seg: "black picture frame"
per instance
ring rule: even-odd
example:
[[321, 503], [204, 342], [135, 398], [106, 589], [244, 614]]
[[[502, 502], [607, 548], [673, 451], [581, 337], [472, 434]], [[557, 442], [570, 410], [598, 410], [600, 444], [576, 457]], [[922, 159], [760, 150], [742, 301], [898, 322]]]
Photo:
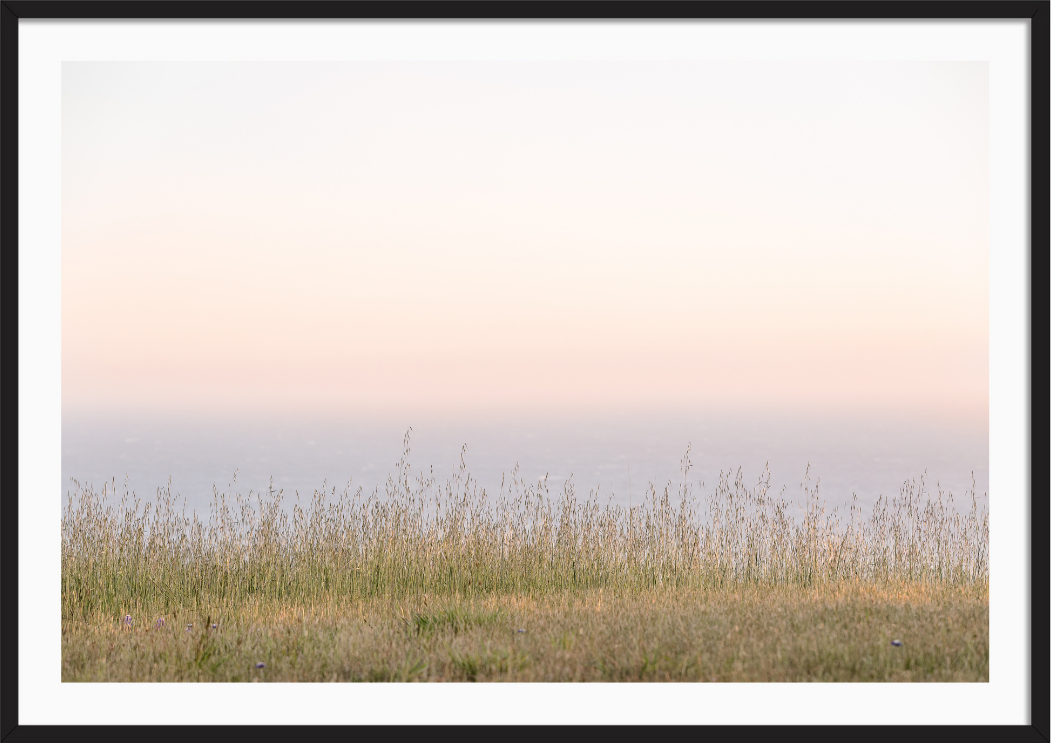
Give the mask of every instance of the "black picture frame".
[[[3, 0], [0, 4], [0, 289], [0, 614], [0, 741], [97, 739], [115, 740], [231, 740], [243, 737], [285, 739], [298, 734], [317, 741], [342, 739], [349, 733], [341, 728], [317, 727], [304, 728], [88, 726], [26, 726], [19, 722], [19, 514], [18, 491], [19, 418], [27, 412], [19, 410], [18, 148], [19, 20], [24, 19], [691, 19], [783, 19], [892, 20], [1029, 19], [1030, 25], [1028, 76], [1029, 91], [1030, 267], [1029, 345], [1030, 375], [1029, 403], [1030, 489], [1030, 596], [1029, 725], [978, 729], [976, 734], [1012, 740], [1049, 740], [1048, 589], [1047, 534], [1049, 495], [1045, 468], [1039, 468], [1033, 454], [1033, 430], [1047, 431], [1048, 327], [1047, 298], [1049, 235], [1049, 23], [1051, 3], [1032, 0], [859, 1], [637, 0], [282, 0]], [[825, 726], [797, 731], [815, 739], [876, 735], [919, 739], [952, 732], [929, 727], [850, 729]], [[739, 734], [730, 729], [714, 728], [715, 735]], [[1033, 312], [1033, 301], [1042, 296], [1040, 312]], [[971, 728], [953, 731], [968, 734]]]

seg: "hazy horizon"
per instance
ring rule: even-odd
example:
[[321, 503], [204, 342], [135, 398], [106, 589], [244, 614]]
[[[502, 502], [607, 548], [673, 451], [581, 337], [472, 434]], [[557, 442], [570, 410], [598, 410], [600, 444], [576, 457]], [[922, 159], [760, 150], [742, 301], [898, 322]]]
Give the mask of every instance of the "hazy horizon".
[[[958, 508], [969, 507], [968, 491], [974, 488], [980, 500], [988, 494], [988, 430], [909, 418], [748, 415], [696, 411], [673, 414], [598, 414], [550, 419], [537, 416], [465, 417], [440, 416], [251, 416], [202, 418], [191, 415], [63, 415], [63, 501], [74, 487], [70, 477], [99, 489], [107, 482], [123, 493], [126, 476], [129, 490], [148, 501], [170, 481], [173, 495], [184, 497], [188, 508], [207, 514], [214, 487], [219, 494], [265, 492], [270, 485], [285, 492], [286, 505], [322, 489], [382, 494], [403, 452], [403, 439], [411, 427], [409, 463], [413, 476], [435, 477], [439, 485], [454, 479], [462, 463], [475, 484], [492, 496], [509, 490], [514, 471], [525, 485], [545, 479], [551, 496], [558, 498], [570, 480], [579, 499], [592, 493], [621, 505], [639, 502], [651, 485], [660, 493], [666, 486], [674, 496], [685, 478], [696, 498], [712, 494], [722, 472], [734, 479], [738, 472], [751, 488], [769, 467], [771, 493], [799, 501], [805, 475], [830, 508], [848, 509], [854, 496], [866, 514], [879, 497], [894, 498], [905, 482], [926, 476], [926, 493], [951, 492]], [[689, 447], [691, 470], [684, 479], [681, 462]]]

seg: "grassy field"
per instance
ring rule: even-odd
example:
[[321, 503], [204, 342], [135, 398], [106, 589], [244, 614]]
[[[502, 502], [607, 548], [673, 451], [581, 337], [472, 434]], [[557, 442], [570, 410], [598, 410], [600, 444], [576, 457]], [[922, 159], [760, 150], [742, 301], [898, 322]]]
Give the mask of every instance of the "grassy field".
[[868, 587], [780, 588], [742, 588], [735, 590], [653, 589], [623, 594], [601, 589], [539, 597], [506, 596], [466, 599], [422, 596], [411, 599], [337, 602], [311, 606], [267, 603], [242, 607], [214, 617], [186, 611], [171, 615], [163, 628], [153, 627], [145, 616], [127, 628], [110, 616], [71, 624], [63, 633], [63, 681], [871, 681], [988, 681], [988, 591], [914, 585], [876, 590]]
[[62, 678], [66, 681], [646, 681], [988, 681], [988, 516], [972, 492], [969, 513], [959, 513], [947, 493], [928, 494], [922, 482], [906, 483], [898, 497], [880, 501], [868, 516], [827, 509], [807, 480], [800, 503], [769, 495], [768, 475], [751, 488], [727, 475], [700, 505], [688, 486], [651, 492], [630, 509], [576, 497], [571, 485], [553, 499], [542, 482], [530, 485], [517, 480], [490, 496], [464, 472], [441, 486], [430, 477], [412, 478], [405, 455], [383, 493], [317, 491], [308, 505], [283, 509], [281, 493], [215, 498], [207, 522], [177, 510], [169, 488], [145, 506], [125, 491], [117, 504], [107, 485], [101, 492], [75, 484], [62, 519]]

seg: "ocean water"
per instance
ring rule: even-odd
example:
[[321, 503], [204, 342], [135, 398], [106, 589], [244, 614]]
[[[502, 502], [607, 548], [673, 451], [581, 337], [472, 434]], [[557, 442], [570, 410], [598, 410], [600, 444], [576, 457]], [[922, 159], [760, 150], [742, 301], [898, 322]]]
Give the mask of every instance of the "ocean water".
[[[318, 489], [382, 490], [403, 452], [405, 436], [411, 426], [409, 462], [412, 475], [431, 474], [441, 483], [455, 476], [461, 465], [488, 494], [506, 490], [516, 468], [520, 480], [535, 483], [546, 476], [549, 493], [557, 497], [570, 482], [579, 498], [594, 492], [603, 502], [637, 503], [651, 486], [676, 493], [685, 478], [697, 498], [713, 492], [721, 473], [739, 473], [751, 487], [769, 466], [772, 493], [784, 492], [786, 499], [800, 501], [806, 473], [829, 507], [848, 506], [854, 497], [866, 513], [879, 496], [897, 496], [904, 482], [925, 476], [926, 490], [936, 494], [938, 486], [952, 493], [959, 510], [969, 507], [972, 482], [980, 500], [988, 493], [988, 427], [919, 419], [836, 416], [743, 415], [695, 411], [686, 413], [476, 417], [313, 415], [287, 416], [64, 415], [62, 436], [63, 504], [74, 487], [70, 478], [98, 487], [114, 481], [147, 500], [170, 481], [172, 492], [184, 500], [187, 510], [207, 515], [214, 489], [228, 495], [265, 491], [273, 484], [290, 501], [308, 498]], [[685, 477], [681, 467], [688, 447], [691, 467]]]

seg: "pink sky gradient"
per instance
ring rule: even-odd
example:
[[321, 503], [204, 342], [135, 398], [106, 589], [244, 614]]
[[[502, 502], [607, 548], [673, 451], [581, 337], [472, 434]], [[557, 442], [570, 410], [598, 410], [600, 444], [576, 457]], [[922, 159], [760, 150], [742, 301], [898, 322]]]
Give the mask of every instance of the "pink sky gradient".
[[985, 64], [444, 63], [226, 64], [66, 63], [63, 68], [63, 404], [69, 408], [207, 409], [305, 406], [445, 410], [547, 409], [698, 405], [850, 410], [901, 410], [988, 421], [988, 72]]

